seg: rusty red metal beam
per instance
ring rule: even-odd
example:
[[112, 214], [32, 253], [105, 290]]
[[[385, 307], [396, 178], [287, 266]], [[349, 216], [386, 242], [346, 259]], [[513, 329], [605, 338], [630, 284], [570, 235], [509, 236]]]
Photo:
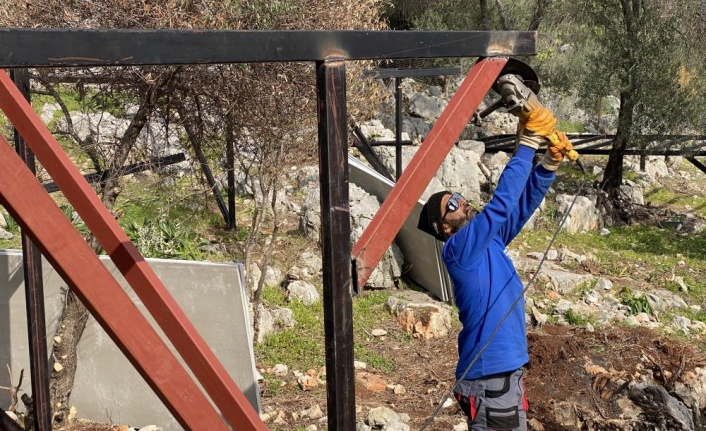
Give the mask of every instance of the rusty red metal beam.
[[357, 285], [362, 288], [379, 261], [394, 239], [426, 187], [439, 168], [466, 125], [507, 62], [506, 58], [484, 58], [472, 68], [450, 101], [370, 223], [353, 248], [351, 254], [356, 261], [358, 278]]
[[0, 202], [20, 225], [22, 229], [77, 295], [183, 427], [191, 431], [206, 430], [229, 431], [228, 427], [189, 375], [119, 284], [72, 225], [6, 140], [0, 136], [0, 158], [3, 162], [0, 171]]
[[[0, 71], [0, 107], [34, 153], [104, 249], [173, 345], [229, 423], [234, 428], [257, 430], [267, 429], [231, 377], [170, 294], [91, 187], [29, 104], [23, 97], [5, 72]], [[125, 335], [115, 342], [124, 343], [140, 334]], [[169, 391], [182, 391], [180, 387], [171, 387]], [[198, 429], [211, 429], [202, 426]]]

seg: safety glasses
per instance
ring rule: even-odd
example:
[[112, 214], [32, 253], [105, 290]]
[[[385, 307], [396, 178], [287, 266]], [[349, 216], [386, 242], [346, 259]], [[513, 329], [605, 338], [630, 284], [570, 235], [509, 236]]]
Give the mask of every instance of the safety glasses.
[[455, 212], [460, 206], [460, 199], [467, 200], [459, 193], [453, 193], [447, 202], [446, 207], [446, 212], [442, 218], [443, 221], [449, 213]]

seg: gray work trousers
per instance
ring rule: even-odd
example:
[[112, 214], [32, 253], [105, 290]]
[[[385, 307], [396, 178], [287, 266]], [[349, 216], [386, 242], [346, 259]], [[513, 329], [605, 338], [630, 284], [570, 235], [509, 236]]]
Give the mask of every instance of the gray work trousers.
[[454, 392], [455, 397], [468, 419], [468, 426], [470, 431], [502, 430], [527, 431], [526, 411], [528, 407], [523, 380], [524, 369], [517, 370], [472, 380], [463, 380], [459, 381]]

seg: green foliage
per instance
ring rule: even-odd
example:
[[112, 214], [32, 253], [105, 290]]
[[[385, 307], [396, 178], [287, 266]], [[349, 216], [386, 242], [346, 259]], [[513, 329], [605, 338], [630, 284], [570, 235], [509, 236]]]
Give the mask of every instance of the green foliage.
[[666, 205], [683, 207], [692, 209], [703, 217], [706, 217], [706, 198], [689, 195], [673, 191], [663, 187], [658, 187], [647, 193], [645, 197], [646, 201], [656, 206]]
[[280, 363], [288, 365], [292, 369], [299, 369], [304, 370], [323, 366], [325, 361], [324, 342], [323, 305], [321, 301], [311, 305], [306, 305], [299, 301], [287, 303], [285, 292], [278, 287], [265, 287], [262, 293], [262, 299], [264, 303], [269, 305], [286, 306], [291, 309], [297, 327], [268, 335], [267, 339], [262, 343], [255, 345], [257, 355], [265, 364], [272, 365]]
[[572, 122], [561, 119], [559, 119], [558, 124], [558, 129], [566, 133], [582, 133], [586, 132], [586, 127], [584, 123], [580, 122]]
[[654, 315], [654, 310], [646, 295], [635, 295], [630, 288], [625, 288], [621, 293], [621, 302], [629, 308], [629, 315], [635, 315], [641, 313], [646, 313], [650, 315]]
[[68, 204], [61, 204], [60, 207], [61, 211], [83, 237], [86, 237], [88, 233], [88, 229], [78, 215], [74, 210], [72, 206]]
[[355, 297], [353, 307], [355, 319], [354, 332], [354, 353], [356, 360], [364, 362], [370, 367], [381, 370], [390, 371], [394, 370], [394, 363], [387, 355], [380, 353], [371, 347], [375, 345], [386, 341], [369, 335], [370, 330], [381, 327], [389, 320], [390, 316], [388, 311], [383, 307], [391, 293], [382, 291], [380, 292], [366, 292], [362, 295]]
[[20, 227], [19, 225], [13, 217], [9, 214], [5, 213], [4, 217], [7, 223], [6, 230], [13, 233], [19, 233], [20, 231]]
[[569, 325], [576, 326], [585, 326], [593, 320], [591, 317], [586, 317], [579, 314], [575, 312], [572, 309], [568, 309], [564, 317]]
[[201, 258], [202, 254], [198, 248], [202, 243], [190, 226], [186, 223], [177, 221], [164, 217], [160, 217], [156, 219], [144, 218], [140, 220], [130, 220], [123, 227], [128, 236], [142, 254], [147, 257], [170, 258], [197, 260]]
[[[323, 366], [325, 357], [324, 349], [323, 304], [321, 302], [308, 306], [298, 301], [287, 302], [285, 291], [278, 287], [270, 287], [266, 286], [262, 293], [262, 301], [269, 306], [286, 306], [292, 310], [297, 327], [269, 335], [266, 341], [255, 346], [257, 354], [261, 361], [270, 366], [279, 363], [286, 364], [293, 369], [307, 369]], [[363, 295], [355, 297], [353, 302], [354, 328], [354, 349], [355, 359], [366, 363], [369, 367], [380, 370], [390, 371], [394, 369], [394, 362], [377, 344], [385, 341], [368, 335], [371, 330], [389, 321], [389, 313], [385, 311], [384, 304], [391, 293], [384, 292], [367, 292]]]
[[688, 309], [679, 310], [679, 314], [683, 316], [688, 318], [693, 321], [698, 321], [706, 323], [706, 311], [702, 310], [698, 310], [698, 311], [686, 308]]

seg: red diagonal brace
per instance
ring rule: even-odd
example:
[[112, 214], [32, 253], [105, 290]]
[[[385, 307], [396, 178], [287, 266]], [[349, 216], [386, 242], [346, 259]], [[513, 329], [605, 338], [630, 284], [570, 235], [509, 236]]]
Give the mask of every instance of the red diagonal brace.
[[5, 139], [0, 136], [0, 158], [2, 165], [0, 172], [0, 202], [13, 216], [51, 264], [82, 301], [183, 427], [190, 431], [209, 430], [225, 431], [229, 429], [208, 400], [126, 293], [65, 216]]
[[224, 416], [233, 428], [255, 430], [267, 429], [238, 387], [176, 302], [99, 198], [28, 103], [23, 97], [5, 72], [0, 71], [0, 107], [34, 153], [104, 249], [173, 345]]
[[352, 258], [357, 260], [358, 287], [362, 288], [384, 253], [390, 245], [428, 184], [436, 173], [468, 122], [507, 62], [506, 58], [488, 58], [478, 62], [470, 71], [448, 104], [416, 153], [368, 226], [352, 249]]

